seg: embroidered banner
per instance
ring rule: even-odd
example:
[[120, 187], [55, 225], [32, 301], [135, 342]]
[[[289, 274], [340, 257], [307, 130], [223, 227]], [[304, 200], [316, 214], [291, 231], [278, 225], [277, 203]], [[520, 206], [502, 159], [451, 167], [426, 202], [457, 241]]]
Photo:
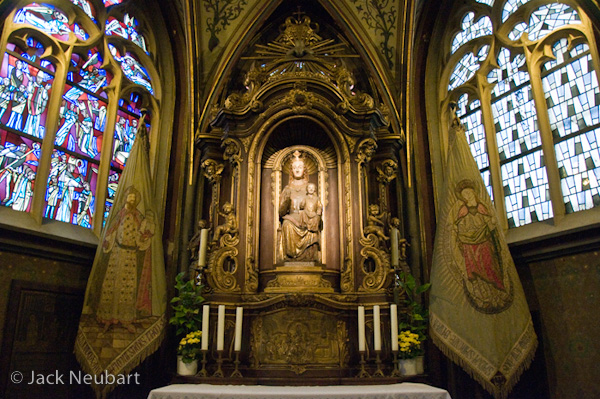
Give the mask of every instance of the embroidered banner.
[[[114, 202], [101, 237], [89, 278], [75, 346], [75, 354], [84, 372], [98, 376], [104, 374], [120, 375], [127, 374], [157, 349], [161, 342], [166, 324], [165, 314], [166, 306], [166, 288], [161, 229], [154, 206], [147, 148], [147, 132], [145, 124], [140, 120], [138, 133], [120, 181]], [[92, 384], [98, 398], [103, 397], [115, 388], [115, 384], [102, 383], [102, 378], [98, 378]]]
[[442, 196], [440, 201], [431, 275], [430, 312], [430, 330], [434, 343], [453, 361], [464, 369], [488, 391], [498, 398], [506, 398], [524, 370], [531, 364], [537, 345], [537, 339], [523, 290], [501, 228], [498, 224], [495, 210], [466, 141], [465, 130], [455, 115], [449, 130], [449, 147], [446, 164]]

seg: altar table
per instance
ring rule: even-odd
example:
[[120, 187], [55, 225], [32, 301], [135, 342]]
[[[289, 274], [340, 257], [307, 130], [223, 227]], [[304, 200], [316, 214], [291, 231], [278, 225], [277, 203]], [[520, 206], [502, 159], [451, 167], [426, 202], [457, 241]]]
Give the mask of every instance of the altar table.
[[156, 389], [150, 392], [148, 399], [452, 399], [446, 390], [419, 383], [405, 383], [385, 385], [307, 386], [260, 386], [192, 384], [176, 384]]

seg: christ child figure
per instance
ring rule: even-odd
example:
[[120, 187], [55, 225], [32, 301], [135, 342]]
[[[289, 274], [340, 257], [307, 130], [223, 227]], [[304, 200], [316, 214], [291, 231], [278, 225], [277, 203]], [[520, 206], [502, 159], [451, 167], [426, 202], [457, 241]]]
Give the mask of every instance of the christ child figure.
[[303, 220], [302, 223], [306, 229], [312, 232], [318, 232], [320, 229], [321, 218], [323, 206], [320, 200], [316, 193], [316, 185], [312, 183], [308, 183], [306, 189], [306, 197], [302, 201], [300, 205]]

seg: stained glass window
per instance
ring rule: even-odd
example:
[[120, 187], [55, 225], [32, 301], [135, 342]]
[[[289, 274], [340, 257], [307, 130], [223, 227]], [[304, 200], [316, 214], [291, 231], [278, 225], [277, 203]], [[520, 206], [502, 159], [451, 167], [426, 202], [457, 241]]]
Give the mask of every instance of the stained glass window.
[[[104, 1], [105, 10], [97, 10], [98, 3], [87, 0], [72, 0], [60, 3], [60, 9], [51, 0], [43, 3], [31, 3], [14, 11], [6, 24], [4, 48], [0, 68], [0, 205], [19, 211], [30, 212], [33, 203], [45, 203], [39, 211], [44, 218], [94, 229], [99, 233], [113, 202], [121, 174], [127, 162], [136, 133], [142, 110], [157, 102], [149, 99], [155, 94], [156, 82], [151, 82], [150, 76], [157, 76], [154, 64], [147, 58], [142, 60], [135, 54], [150, 54], [147, 38], [139, 34], [139, 20], [133, 17], [124, 4], [112, 11], [112, 6], [124, 3], [118, 0]], [[117, 61], [123, 73], [116, 77], [110, 66], [112, 59]], [[58, 51], [71, 55], [69, 64], [54, 64], [62, 55]], [[156, 110], [152, 106], [144, 112], [149, 132], [151, 116]], [[104, 89], [108, 88], [122, 90], [114, 96]], [[105, 17], [104, 25], [98, 23], [99, 15]], [[53, 149], [42, 154], [41, 147]], [[43, 140], [53, 140], [47, 147]], [[87, 43], [93, 35], [94, 42]]]
[[131, 53], [127, 52], [123, 54], [113, 45], [109, 43], [109, 48], [114, 58], [120, 63], [122, 71], [127, 78], [134, 83], [146, 88], [152, 94], [153, 90], [149, 75], [147, 71], [136, 58]]
[[470, 53], [465, 54], [458, 62], [451, 75], [448, 90], [452, 90], [462, 84], [466, 82], [474, 76], [476, 71], [480, 68], [481, 62], [487, 57], [489, 46], [485, 45], [478, 51], [477, 55]]
[[[483, 8], [472, 1], [473, 11], [464, 14], [464, 9], [459, 9], [448, 26], [447, 36], [455, 37], [446, 50], [450, 61], [445, 67], [447, 93], [444, 102], [454, 101], [458, 104], [457, 114], [465, 127], [467, 139], [488, 191], [498, 196], [506, 211], [506, 226], [516, 227], [600, 206], [600, 90], [590, 48], [595, 39], [594, 34], [584, 22], [586, 16], [578, 6], [566, 4], [523, 0], [507, 0], [501, 3], [485, 2], [490, 8]], [[490, 45], [485, 54], [472, 54], [473, 46], [461, 46], [483, 35], [481, 40]], [[532, 65], [539, 65], [538, 59], [543, 60], [540, 71], [531, 72]], [[490, 148], [499, 155], [488, 158]], [[486, 21], [502, 21], [497, 27]], [[452, 28], [460, 18], [461, 28]], [[525, 33], [528, 41], [521, 41]]]
[[126, 13], [122, 22], [114, 17], [109, 17], [105, 29], [107, 35], [117, 35], [125, 39], [128, 39], [141, 48], [149, 55], [146, 45], [146, 39], [138, 31], [138, 23], [136, 19], [127, 14]]
[[452, 53], [453, 53], [464, 44], [478, 37], [484, 36], [492, 34], [492, 24], [490, 18], [486, 16], [481, 17], [475, 23], [475, 14], [472, 12], [468, 12], [462, 22], [462, 31], [456, 34], [452, 43]]
[[15, 14], [14, 23], [28, 24], [60, 40], [69, 41], [69, 34], [72, 33], [78, 38], [83, 41], [87, 40], [89, 37], [88, 33], [77, 23], [70, 24], [67, 15], [59, 9], [47, 4], [41, 4], [33, 3], [21, 9]]
[[570, 49], [566, 39], [562, 39], [553, 45], [553, 53], [557, 59], [544, 64], [542, 79], [552, 132], [555, 144], [555, 150], [561, 181], [561, 186], [567, 213], [593, 208], [600, 205], [600, 190], [598, 182], [600, 175], [600, 151], [598, 144], [600, 121], [600, 92], [588, 44], [579, 44]]

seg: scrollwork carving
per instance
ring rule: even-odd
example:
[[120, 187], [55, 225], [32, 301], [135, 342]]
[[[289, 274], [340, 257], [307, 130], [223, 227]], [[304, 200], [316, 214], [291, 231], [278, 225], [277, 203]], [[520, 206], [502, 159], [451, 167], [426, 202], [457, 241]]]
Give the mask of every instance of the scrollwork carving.
[[366, 138], [361, 141], [358, 145], [356, 156], [356, 162], [360, 165], [358, 166], [368, 163], [371, 159], [375, 152], [377, 148], [377, 144], [375, 140], [371, 138]]

